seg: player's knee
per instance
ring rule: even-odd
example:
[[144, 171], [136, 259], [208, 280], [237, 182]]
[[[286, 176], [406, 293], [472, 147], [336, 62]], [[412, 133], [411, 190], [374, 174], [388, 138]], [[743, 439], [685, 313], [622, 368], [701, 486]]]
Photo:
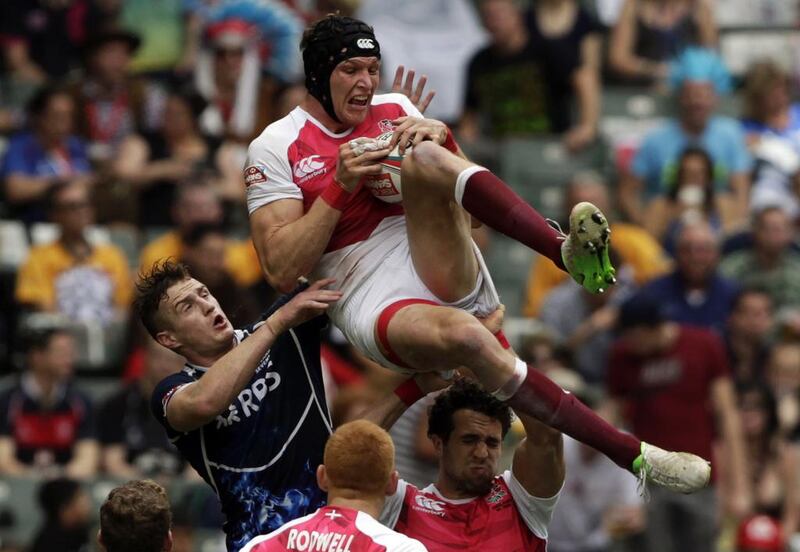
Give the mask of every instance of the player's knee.
[[462, 319], [446, 324], [441, 330], [441, 336], [448, 350], [459, 357], [470, 358], [474, 358], [478, 357], [486, 350], [487, 344], [487, 339], [493, 338], [482, 325], [473, 317], [468, 315]]
[[407, 180], [411, 182], [417, 182], [424, 181], [428, 184], [437, 180], [430, 177], [436, 175], [443, 165], [443, 157], [447, 151], [430, 141], [424, 141], [414, 147], [409, 154], [404, 157], [401, 167], [404, 183]]

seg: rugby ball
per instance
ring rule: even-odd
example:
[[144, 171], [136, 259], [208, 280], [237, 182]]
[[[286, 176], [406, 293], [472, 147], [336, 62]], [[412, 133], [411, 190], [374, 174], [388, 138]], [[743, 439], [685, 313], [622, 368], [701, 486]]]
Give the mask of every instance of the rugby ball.
[[[389, 203], [400, 203], [402, 199], [401, 172], [401, 166], [404, 155], [399, 153], [399, 147], [396, 145], [386, 158], [382, 159], [380, 163], [383, 169], [382, 173], [368, 177], [365, 183], [374, 197], [382, 201]], [[378, 136], [377, 140], [390, 140], [394, 132], [388, 132]], [[405, 151], [410, 151], [410, 148]]]

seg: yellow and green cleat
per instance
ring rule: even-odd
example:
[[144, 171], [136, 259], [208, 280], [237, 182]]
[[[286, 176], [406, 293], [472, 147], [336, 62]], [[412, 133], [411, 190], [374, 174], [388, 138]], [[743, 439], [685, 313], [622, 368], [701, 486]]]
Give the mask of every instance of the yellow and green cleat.
[[616, 283], [615, 270], [610, 261], [608, 255], [611, 232], [607, 219], [597, 207], [588, 202], [582, 202], [574, 205], [569, 218], [570, 228], [561, 247], [562, 259], [569, 273], [579, 284], [592, 293], [603, 293], [611, 285]]

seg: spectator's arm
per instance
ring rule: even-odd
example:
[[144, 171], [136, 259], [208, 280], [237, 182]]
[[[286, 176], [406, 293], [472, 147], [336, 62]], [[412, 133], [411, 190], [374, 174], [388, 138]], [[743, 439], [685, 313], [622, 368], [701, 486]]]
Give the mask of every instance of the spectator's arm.
[[740, 518], [749, 513], [752, 507], [752, 495], [747, 474], [746, 457], [740, 420], [735, 401], [735, 395], [732, 383], [729, 377], [721, 376], [711, 381], [711, 399], [725, 447], [730, 472], [731, 490], [728, 507], [731, 513]]
[[149, 145], [139, 136], [133, 135], [124, 139], [120, 145], [119, 151], [111, 166], [113, 175], [140, 188], [146, 187], [158, 180], [180, 180], [191, 176], [192, 167], [191, 162], [170, 158], [153, 161], [149, 160], [150, 154]]
[[0, 473], [6, 476], [28, 476], [34, 473], [31, 468], [17, 460], [16, 455], [16, 446], [14, 440], [9, 436], [0, 436]]
[[215, 162], [219, 176], [215, 181], [216, 187], [220, 198], [243, 205], [245, 201], [245, 185], [242, 170], [242, 160], [237, 154], [235, 145], [229, 143], [225, 143], [217, 150]]
[[42, 84], [46, 82], [48, 77], [45, 71], [40, 67], [30, 58], [28, 44], [24, 39], [20, 38], [4, 39], [3, 50], [3, 56], [9, 73], [13, 74], [21, 80], [38, 84]]
[[470, 109], [465, 109], [465, 110], [459, 123], [458, 130], [459, 139], [466, 142], [476, 142], [480, 137], [480, 130], [478, 120], [478, 116], [476, 112]]
[[5, 178], [5, 191], [8, 202], [14, 204], [23, 204], [42, 199], [50, 188], [62, 179], [54, 175], [46, 176], [33, 176], [18, 172], [12, 172]]
[[641, 195], [644, 184], [643, 180], [629, 171], [625, 171], [621, 177], [619, 184], [618, 199], [620, 209], [627, 219], [632, 223], [642, 225], [643, 221], [643, 211], [644, 207], [641, 199]]
[[782, 527], [785, 535], [791, 535], [796, 534], [800, 520], [800, 493], [798, 487], [798, 480], [799, 476], [797, 467], [800, 460], [800, 445], [793, 443], [785, 443], [781, 445], [780, 462], [781, 478], [783, 485], [783, 508]]
[[99, 445], [95, 439], [88, 438], [79, 440], [74, 445], [72, 460], [64, 467], [64, 474], [68, 477], [76, 479], [87, 479], [93, 477], [97, 474], [100, 457], [100, 450]]
[[716, 48], [718, 44], [718, 31], [714, 15], [713, 6], [706, 0], [700, 0], [695, 3], [695, 11], [694, 16], [697, 26], [698, 38], [699, 44], [708, 48]]
[[55, 309], [55, 284], [45, 265], [45, 259], [42, 258], [41, 251], [34, 249], [20, 268], [17, 275], [15, 294], [15, 300], [19, 303], [28, 307], [46, 311]]
[[127, 453], [123, 444], [112, 444], [103, 447], [102, 452], [102, 463], [105, 473], [112, 477], [122, 479], [137, 479], [142, 475], [132, 466], [127, 462]]
[[611, 33], [609, 53], [609, 64], [614, 71], [624, 76], [632, 78], [643, 77], [659, 79], [665, 77], [668, 69], [667, 64], [652, 61], [636, 56], [634, 52], [634, 47], [636, 39], [636, 0], [626, 0], [619, 17]]
[[750, 185], [750, 175], [746, 172], [734, 172], [730, 178], [730, 185], [732, 197], [731, 215], [734, 221], [741, 222], [746, 222], [748, 217], [749, 207]]
[[563, 442], [561, 433], [529, 416], [517, 413], [525, 429], [526, 437], [518, 446], [514, 454], [512, 469], [514, 476], [531, 496], [546, 498], [552, 497], [557, 494], [562, 487], [565, 475], [565, 468], [563, 454]]
[[568, 148], [573, 151], [580, 149], [593, 141], [596, 136], [601, 107], [600, 68], [601, 37], [597, 34], [593, 33], [584, 37], [581, 42], [581, 54], [582, 64], [574, 73], [572, 79], [577, 98], [580, 116], [579, 124], [568, 131], [565, 141]]

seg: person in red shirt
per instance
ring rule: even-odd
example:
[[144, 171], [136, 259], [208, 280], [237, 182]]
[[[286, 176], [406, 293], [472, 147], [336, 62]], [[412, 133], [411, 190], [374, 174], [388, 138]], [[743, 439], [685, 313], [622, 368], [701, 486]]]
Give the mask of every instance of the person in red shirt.
[[432, 441], [439, 459], [439, 474], [436, 482], [422, 489], [401, 480], [395, 493], [387, 500], [380, 517], [382, 523], [423, 543], [429, 551], [476, 550], [491, 552], [546, 551], [548, 525], [563, 484], [565, 472], [561, 433], [524, 414], [518, 414], [527, 437], [515, 450], [512, 469], [497, 475], [503, 440], [511, 424], [512, 410], [472, 381], [460, 379], [437, 397], [430, 411], [428, 436]]
[[340, 426], [330, 437], [325, 447], [323, 464], [318, 467], [317, 480], [320, 488], [328, 493], [328, 505], [318, 509], [315, 513], [291, 521], [276, 531], [252, 539], [240, 552], [271, 552], [289, 550], [352, 552], [425, 552], [426, 548], [418, 541], [396, 532], [380, 524], [376, 519], [382, 508], [387, 495], [396, 492], [398, 477], [394, 467], [394, 446], [388, 433], [368, 420], [357, 420]]
[[[613, 419], [621, 416], [638, 436], [657, 446], [685, 450], [707, 459], [712, 459], [712, 445], [718, 433], [730, 453], [725, 466], [730, 469], [724, 482], [731, 488], [725, 493], [728, 511], [739, 518], [751, 510], [751, 497], [744, 467], [743, 440], [726, 353], [720, 339], [709, 330], [666, 321], [660, 305], [652, 298], [636, 295], [621, 306], [618, 322], [620, 336], [612, 347], [608, 363], [608, 388]], [[653, 486], [648, 507], [647, 543], [650, 552], [709, 552], [715, 549], [717, 510], [716, 493], [712, 482], [711, 486], [691, 496], [665, 493]]]

